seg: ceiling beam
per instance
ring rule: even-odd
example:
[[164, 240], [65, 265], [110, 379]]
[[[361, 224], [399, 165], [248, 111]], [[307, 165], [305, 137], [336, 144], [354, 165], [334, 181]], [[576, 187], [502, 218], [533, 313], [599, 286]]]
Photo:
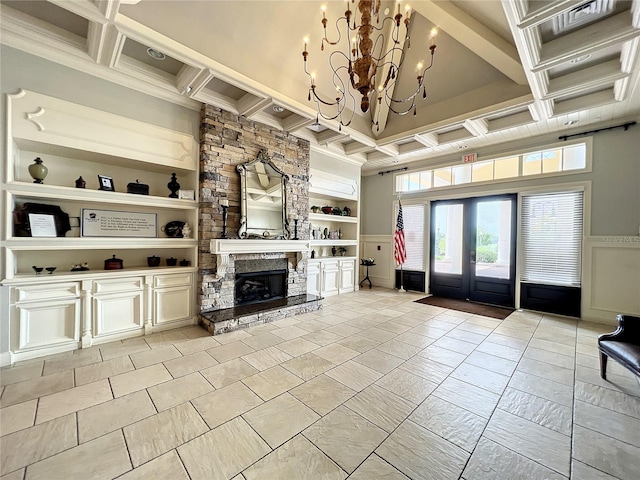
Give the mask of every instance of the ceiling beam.
[[554, 109], [556, 115], [560, 115], [585, 110], [599, 106], [614, 103], [615, 99], [613, 88], [563, 101], [556, 101]]
[[282, 120], [282, 127], [285, 131], [292, 132], [299, 130], [308, 126], [315, 122], [315, 120], [293, 113]]
[[412, 6], [415, 10], [466, 47], [489, 63], [495, 68], [519, 85], [526, 85], [527, 81], [516, 48], [477, 20], [450, 2], [429, 0], [431, 1], [418, 2]]
[[561, 96], [566, 96], [576, 92], [587, 90], [592, 90], [597, 87], [610, 85], [617, 80], [621, 79], [629, 75], [620, 70], [620, 63], [618, 59], [611, 59], [613, 60], [598, 64], [573, 72], [554, 78], [549, 81], [548, 94], [542, 98], [551, 98]]
[[345, 133], [328, 129], [327, 129], [317, 134], [316, 135], [317, 142], [320, 144], [328, 145], [328, 144], [336, 142], [341, 139], [342, 139], [348, 136]]
[[427, 133], [417, 134], [413, 135], [413, 139], [423, 145], [430, 148], [435, 147], [439, 145], [438, 134], [431, 132]]
[[372, 147], [361, 143], [356, 141], [352, 141], [352, 142], [345, 144], [344, 147], [345, 154], [351, 155], [368, 152], [372, 150]]
[[543, 6], [526, 14], [518, 24], [518, 28], [523, 29], [532, 27], [540, 24], [552, 19], [554, 17], [585, 3], [585, 0], [560, 0], [562, 1], [546, 2], [537, 2]]
[[177, 74], [176, 79], [176, 88], [181, 93], [193, 97], [199, 93], [214, 77], [213, 73], [210, 69], [204, 68], [198, 68], [188, 65], [184, 65]]
[[243, 116], [249, 118], [262, 111], [274, 103], [273, 99], [269, 97], [265, 98], [257, 97], [252, 94], [247, 93], [238, 100], [237, 105], [238, 113]]
[[484, 119], [479, 118], [475, 119], [466, 119], [463, 125], [466, 130], [473, 135], [477, 137], [481, 137], [487, 134], [489, 130], [488, 129], [488, 122]]
[[123, 49], [126, 38], [113, 24], [106, 24], [91, 22], [89, 26], [87, 40], [87, 49], [90, 56], [95, 62], [108, 67], [113, 67], [117, 64]]

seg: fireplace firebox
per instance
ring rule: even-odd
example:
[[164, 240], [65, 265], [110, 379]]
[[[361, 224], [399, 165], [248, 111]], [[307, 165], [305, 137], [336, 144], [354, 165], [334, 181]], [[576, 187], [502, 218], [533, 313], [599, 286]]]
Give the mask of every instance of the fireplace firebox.
[[287, 269], [256, 272], [240, 273], [236, 273], [235, 282], [235, 305], [245, 305], [281, 299], [286, 297], [287, 277]]

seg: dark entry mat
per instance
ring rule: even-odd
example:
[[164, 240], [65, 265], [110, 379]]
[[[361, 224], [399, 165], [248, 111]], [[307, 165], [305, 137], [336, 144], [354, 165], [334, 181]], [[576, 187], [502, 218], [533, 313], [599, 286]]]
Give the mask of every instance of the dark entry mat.
[[429, 296], [415, 301], [415, 302], [464, 312], [503, 320], [513, 313], [514, 309], [503, 307], [492, 306], [483, 304], [475, 303], [469, 301], [453, 299], [435, 296]]

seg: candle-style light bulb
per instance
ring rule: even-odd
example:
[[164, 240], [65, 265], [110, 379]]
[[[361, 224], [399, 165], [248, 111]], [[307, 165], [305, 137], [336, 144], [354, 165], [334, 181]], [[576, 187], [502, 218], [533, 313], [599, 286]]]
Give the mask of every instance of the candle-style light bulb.
[[400, 14], [401, 10], [401, 0], [398, 0], [397, 3], [397, 13]]
[[417, 65], [416, 70], [417, 72], [421, 72], [423, 68], [423, 64], [422, 62], [418, 62]]
[[431, 44], [434, 45], [435, 43], [435, 39], [438, 33], [438, 31], [437, 27], [433, 27], [431, 30], [430, 34], [431, 42], [432, 40]]
[[317, 72], [312, 72], [311, 75], [311, 85], [313, 86], [315, 85], [316, 73]]
[[322, 4], [321, 9], [323, 15], [323, 19], [326, 18], [326, 10], [327, 6]]
[[303, 39], [304, 45], [304, 49], [306, 52], [307, 48], [307, 45], [309, 41], [309, 37], [307, 36], [306, 35]]

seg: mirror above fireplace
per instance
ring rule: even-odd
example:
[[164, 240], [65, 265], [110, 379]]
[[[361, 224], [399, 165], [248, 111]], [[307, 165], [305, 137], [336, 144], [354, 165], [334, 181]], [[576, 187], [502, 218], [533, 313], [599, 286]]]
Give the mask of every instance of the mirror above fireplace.
[[256, 160], [237, 166], [241, 179], [241, 223], [239, 231], [240, 238], [288, 239], [289, 235], [286, 208], [286, 197], [288, 176], [274, 165], [266, 151], [262, 150], [258, 153]]

